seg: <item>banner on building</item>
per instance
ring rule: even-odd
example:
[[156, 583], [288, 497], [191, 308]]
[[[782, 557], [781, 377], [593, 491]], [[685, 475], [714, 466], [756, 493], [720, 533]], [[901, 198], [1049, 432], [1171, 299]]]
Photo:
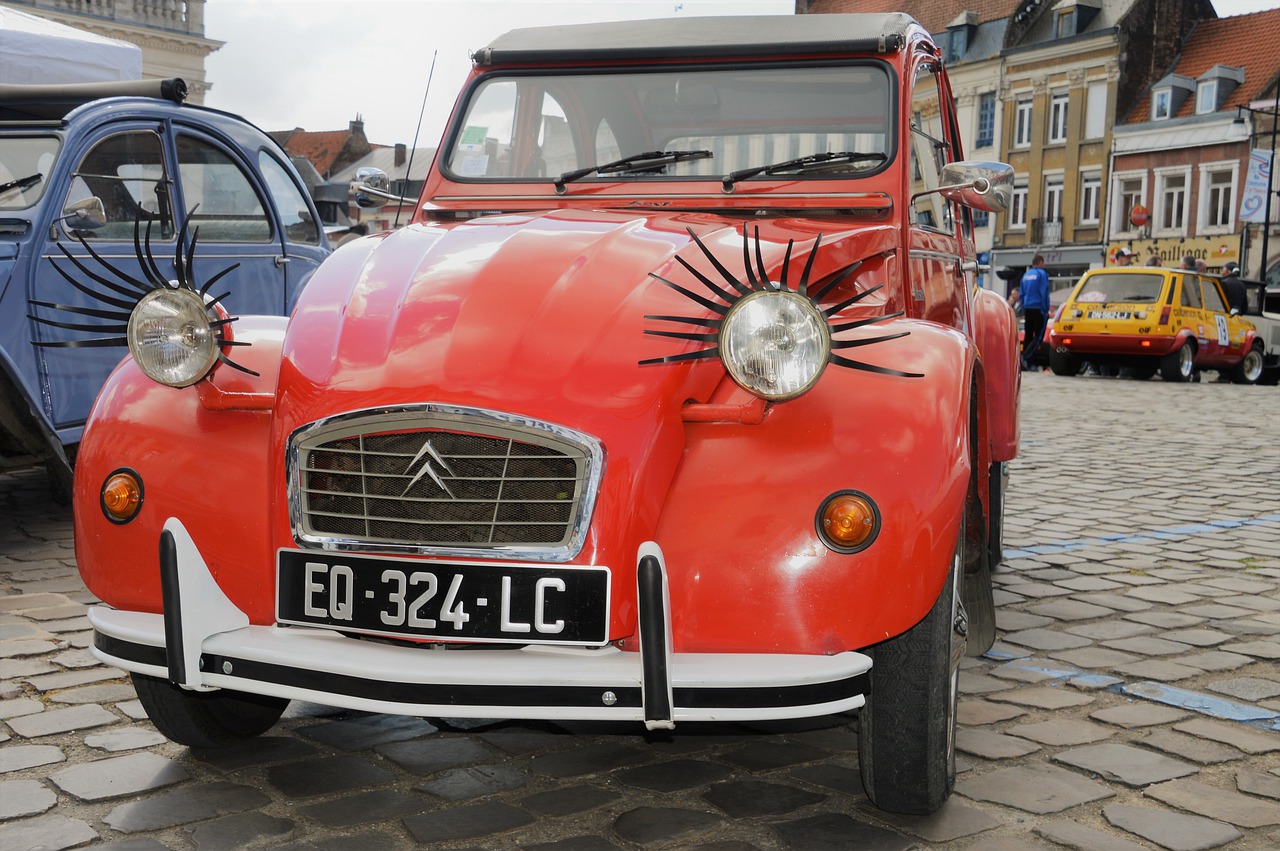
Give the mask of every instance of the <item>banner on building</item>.
[[[1262, 223], [1267, 221], [1276, 222], [1280, 219], [1275, 208], [1274, 196], [1268, 199], [1268, 187], [1272, 165], [1273, 152], [1268, 149], [1255, 149], [1250, 152], [1249, 166], [1242, 194], [1239, 219], [1243, 222]], [[1266, 207], [1269, 200], [1272, 206], [1269, 218]]]

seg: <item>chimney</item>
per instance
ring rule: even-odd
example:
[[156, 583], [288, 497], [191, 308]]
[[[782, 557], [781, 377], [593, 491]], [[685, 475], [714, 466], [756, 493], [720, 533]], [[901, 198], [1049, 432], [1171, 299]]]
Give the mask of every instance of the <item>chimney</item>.
[[394, 164], [397, 168], [405, 164], [407, 157], [407, 149], [405, 144], [401, 143], [396, 143], [394, 151]]

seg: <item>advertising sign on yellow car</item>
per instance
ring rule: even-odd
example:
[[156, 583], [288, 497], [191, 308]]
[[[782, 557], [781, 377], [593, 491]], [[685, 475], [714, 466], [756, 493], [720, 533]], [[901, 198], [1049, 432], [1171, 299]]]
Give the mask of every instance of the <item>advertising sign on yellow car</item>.
[[1158, 371], [1166, 381], [1189, 381], [1198, 369], [1211, 369], [1226, 374], [1237, 383], [1255, 384], [1263, 371], [1263, 345], [1253, 324], [1230, 310], [1217, 277], [1187, 271], [1146, 267], [1098, 269], [1086, 273], [1061, 308], [1049, 336], [1050, 366], [1056, 375], [1076, 375], [1087, 360], [1099, 366], [1124, 367], [1135, 378], [1148, 379]]

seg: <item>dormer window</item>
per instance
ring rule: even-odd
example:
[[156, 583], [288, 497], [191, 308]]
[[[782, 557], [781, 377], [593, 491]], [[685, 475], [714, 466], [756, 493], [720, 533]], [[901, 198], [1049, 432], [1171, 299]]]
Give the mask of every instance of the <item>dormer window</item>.
[[1172, 115], [1171, 105], [1172, 93], [1170, 89], [1163, 89], [1153, 92], [1152, 99], [1151, 116], [1153, 120], [1160, 120], [1167, 119]]
[[977, 31], [978, 17], [976, 13], [971, 11], [963, 11], [947, 25], [946, 36], [946, 62], [955, 63], [962, 61], [967, 50]]
[[1187, 99], [1196, 93], [1196, 81], [1192, 78], [1176, 74], [1170, 74], [1153, 85], [1151, 98], [1151, 111], [1150, 120], [1157, 121], [1170, 119], [1178, 112]]
[[1057, 10], [1054, 21], [1054, 38], [1064, 38], [1072, 36], [1076, 34], [1077, 17], [1077, 10], [1075, 6], [1072, 6]]
[[1196, 81], [1196, 94], [1195, 111], [1197, 115], [1214, 113], [1221, 109], [1234, 90], [1244, 82], [1244, 69], [1240, 67], [1227, 66], [1219, 64], [1212, 67], [1199, 76]]
[[1197, 87], [1195, 114], [1204, 114], [1217, 112], [1217, 102], [1218, 80], [1200, 80]]
[[[1098, 15], [1102, 4], [1100, 0], [1059, 0], [1054, 5], [1052, 13], [1054, 39], [1065, 39], [1083, 33]], [[1032, 3], [1032, 7], [1038, 5], [1038, 1]]]

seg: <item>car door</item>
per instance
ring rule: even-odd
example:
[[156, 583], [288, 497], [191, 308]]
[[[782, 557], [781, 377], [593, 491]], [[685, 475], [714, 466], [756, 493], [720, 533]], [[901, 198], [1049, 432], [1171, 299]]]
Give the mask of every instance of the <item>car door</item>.
[[943, 166], [955, 159], [953, 145], [949, 135], [936, 60], [927, 57], [917, 65], [906, 143], [909, 162], [912, 197], [909, 209], [909, 255], [910, 299], [921, 317], [953, 327], [963, 327], [967, 321], [968, 295], [959, 284], [965, 258], [958, 233], [954, 204], [935, 190], [940, 186]]
[[1205, 356], [1207, 344], [1207, 331], [1200, 288], [1196, 274], [1178, 274], [1178, 307], [1176, 314], [1178, 327], [1188, 329], [1196, 341], [1197, 351], [1196, 360], [1200, 360]]
[[258, 171], [264, 181], [284, 237], [283, 256], [285, 283], [286, 311], [291, 311], [304, 285], [329, 252], [320, 224], [318, 214], [292, 173], [273, 153], [263, 149], [258, 152]]
[[1201, 277], [1202, 300], [1207, 332], [1206, 362], [1218, 364], [1234, 363], [1243, 357], [1243, 349], [1244, 335], [1238, 323], [1234, 323], [1237, 327], [1237, 334], [1232, 339], [1230, 311], [1218, 280]]
[[[76, 348], [36, 346], [38, 370], [45, 407], [63, 443], [75, 443], [92, 403], [110, 371], [127, 352], [123, 342], [123, 320], [149, 280], [134, 245], [135, 226], [148, 238], [160, 275], [172, 278], [177, 240], [171, 168], [166, 155], [164, 129], [160, 122], [130, 121], [99, 128], [76, 142], [69, 141], [67, 155], [55, 174], [57, 202], [49, 205], [51, 211], [28, 287], [32, 315], [61, 325], [30, 322], [31, 340], [37, 343], [76, 341]], [[73, 231], [61, 211], [101, 201], [101, 220], [96, 226]], [[117, 345], [85, 344], [89, 340], [114, 339]], [[107, 280], [116, 290], [94, 281], [94, 276]], [[102, 292], [107, 302], [85, 290]]]
[[285, 315], [288, 305], [285, 267], [289, 264], [284, 250], [284, 237], [264, 188], [253, 172], [253, 164], [245, 162], [241, 153], [209, 136], [184, 128], [175, 133], [178, 209], [178, 219], [187, 223], [187, 241], [195, 240], [193, 274], [196, 286], [204, 286], [211, 278], [229, 269], [210, 292], [215, 296], [230, 293], [221, 303], [233, 316], [249, 314]]

